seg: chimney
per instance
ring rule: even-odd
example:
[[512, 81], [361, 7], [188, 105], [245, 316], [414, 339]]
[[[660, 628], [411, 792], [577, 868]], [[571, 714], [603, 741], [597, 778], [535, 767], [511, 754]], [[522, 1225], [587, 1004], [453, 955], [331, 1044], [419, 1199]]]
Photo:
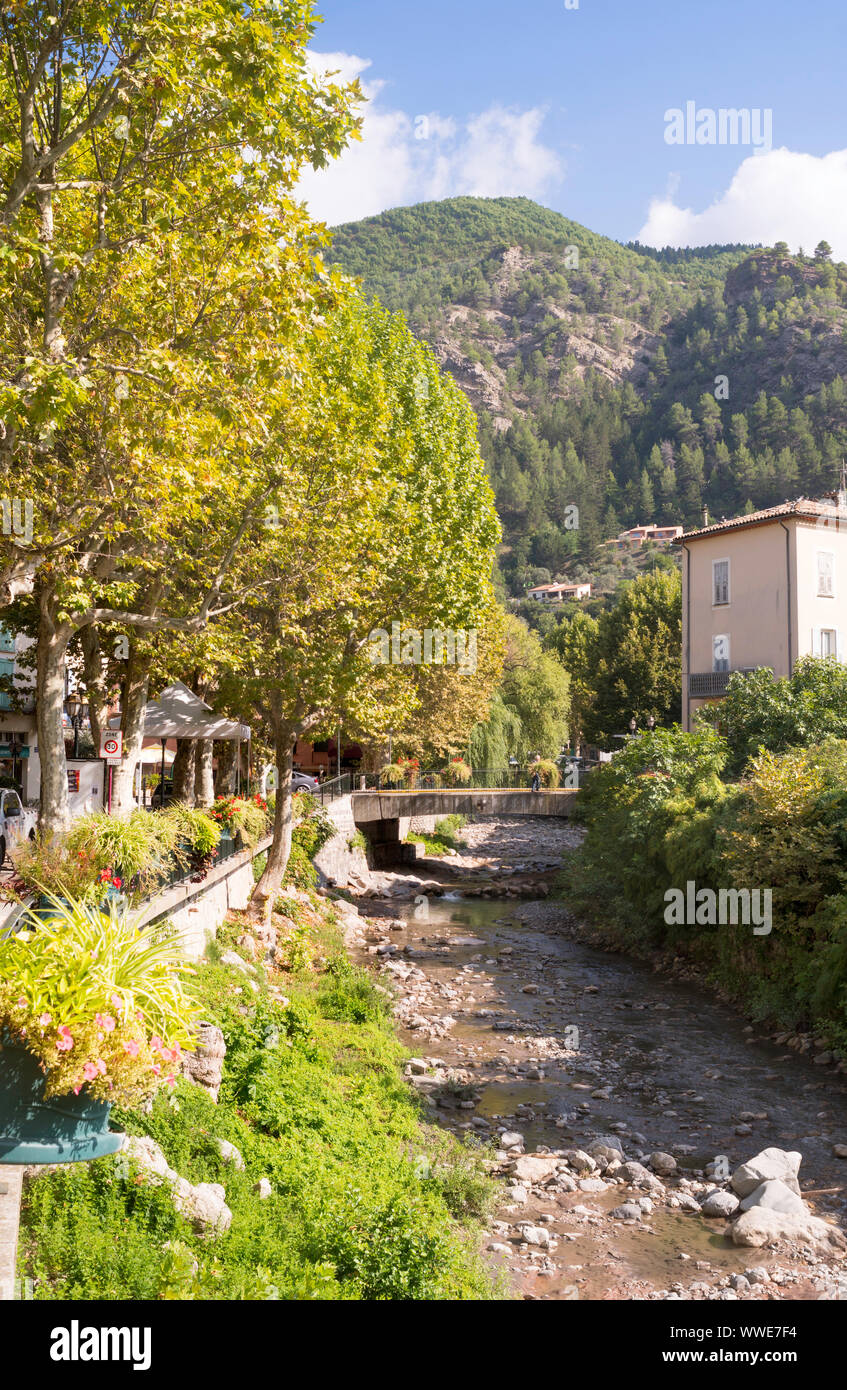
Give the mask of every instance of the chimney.
[[709, 513], [707, 505], [703, 505], [702, 510], [702, 523], [703, 527], [707, 527], [709, 524]]

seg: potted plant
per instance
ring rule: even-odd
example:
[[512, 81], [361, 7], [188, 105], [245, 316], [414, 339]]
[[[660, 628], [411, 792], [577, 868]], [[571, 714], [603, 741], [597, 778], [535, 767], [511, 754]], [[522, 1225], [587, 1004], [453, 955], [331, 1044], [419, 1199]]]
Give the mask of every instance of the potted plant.
[[402, 763], [398, 762], [389, 762], [380, 769], [380, 786], [391, 788], [399, 786], [402, 782], [404, 777], [404, 767]]
[[469, 764], [460, 756], [451, 758], [442, 775], [450, 785], [457, 786], [463, 785], [469, 782], [472, 776], [472, 770]]
[[221, 858], [240, 841], [242, 845], [253, 848], [268, 828], [267, 804], [261, 797], [245, 798], [230, 796], [217, 798], [208, 814], [221, 826]]
[[192, 971], [182, 954], [178, 937], [171, 930], [140, 929], [125, 906], [107, 913], [78, 900], [68, 904], [53, 897], [48, 922], [30, 912], [23, 917], [23, 929], [0, 940], [0, 1164], [35, 1164], [83, 1161], [117, 1151], [123, 1137], [107, 1129], [111, 1104], [136, 1105], [150, 1096], [159, 1084], [175, 1085], [182, 1049], [193, 1047], [192, 1029], [200, 1010], [186, 993], [186, 978]]

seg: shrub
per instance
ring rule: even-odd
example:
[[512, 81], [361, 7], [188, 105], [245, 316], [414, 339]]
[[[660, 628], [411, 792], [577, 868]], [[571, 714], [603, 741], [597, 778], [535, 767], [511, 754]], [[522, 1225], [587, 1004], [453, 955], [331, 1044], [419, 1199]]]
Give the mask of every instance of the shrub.
[[541, 759], [530, 765], [529, 771], [533, 774], [537, 772], [540, 777], [542, 786], [551, 789], [556, 789], [560, 784], [560, 770], [553, 761]]
[[74, 822], [65, 840], [65, 851], [69, 860], [85, 855], [101, 875], [106, 871], [120, 877], [122, 886], [127, 890], [132, 883], [135, 897], [141, 897], [152, 887], [157, 875], [173, 856], [179, 856], [177, 823], [167, 816], [138, 809], [125, 819], [112, 816], [105, 812], [97, 812], [80, 818]]
[[380, 770], [380, 783], [382, 786], [391, 785], [397, 785], [403, 782], [404, 778], [404, 765], [400, 762], [384, 764]]
[[175, 823], [177, 837], [187, 843], [193, 855], [202, 860], [212, 856], [219, 846], [221, 833], [221, 825], [210, 817], [204, 809], [188, 807], [180, 803], [174, 803], [163, 813], [159, 813], [162, 819], [169, 819]]
[[259, 796], [248, 799], [231, 796], [216, 799], [209, 813], [212, 819], [218, 823], [224, 831], [234, 836], [240, 834], [243, 844], [247, 847], [253, 848], [267, 831], [268, 825], [267, 803]]

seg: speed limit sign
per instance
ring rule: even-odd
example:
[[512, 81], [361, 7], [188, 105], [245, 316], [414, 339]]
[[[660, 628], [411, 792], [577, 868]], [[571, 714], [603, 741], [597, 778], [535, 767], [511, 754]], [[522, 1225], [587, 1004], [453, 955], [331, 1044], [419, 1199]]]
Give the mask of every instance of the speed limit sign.
[[101, 734], [100, 743], [100, 757], [104, 759], [111, 764], [119, 764], [122, 757], [122, 731], [111, 731]]

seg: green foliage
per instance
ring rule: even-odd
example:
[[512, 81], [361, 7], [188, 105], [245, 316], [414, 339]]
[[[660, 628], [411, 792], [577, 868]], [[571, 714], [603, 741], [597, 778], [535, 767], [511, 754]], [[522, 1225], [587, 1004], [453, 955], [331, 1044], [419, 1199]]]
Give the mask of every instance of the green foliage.
[[[568, 734], [568, 677], [556, 657], [543, 650], [540, 638], [518, 619], [509, 616], [506, 625], [506, 652], [502, 680], [487, 723], [476, 726], [471, 735], [471, 756], [476, 766], [505, 767], [512, 755], [522, 762], [532, 753], [556, 758]], [[499, 762], [485, 762], [483, 754], [498, 754], [502, 751], [507, 755]]]
[[847, 738], [847, 668], [835, 659], [804, 656], [798, 661], [791, 676], [774, 679], [772, 671], [761, 668], [747, 676], [737, 673], [731, 675], [725, 698], [718, 705], [704, 706], [697, 714], [698, 721], [722, 729], [730, 751], [729, 770], [737, 774], [762, 748], [776, 753], [821, 742], [826, 737]]
[[641, 727], [651, 714], [660, 724], [671, 723], [680, 717], [681, 661], [681, 584], [677, 572], [659, 571], [622, 585], [614, 604], [595, 621], [586, 615], [576, 614], [548, 639], [548, 645], [559, 654], [575, 690], [581, 730], [588, 740], [606, 748], [615, 746], [615, 737], [625, 733], [633, 716]]
[[202, 808], [188, 807], [181, 803], [175, 803], [158, 815], [163, 819], [175, 822], [178, 838], [186, 842], [193, 854], [203, 859], [210, 855], [219, 847], [221, 828]]
[[[175, 1211], [167, 1193], [110, 1158], [45, 1174], [27, 1185], [22, 1214], [21, 1269], [34, 1280], [36, 1299], [340, 1299], [463, 1300], [493, 1297], [493, 1284], [473, 1251], [478, 1221], [491, 1203], [495, 1187], [482, 1169], [481, 1153], [421, 1124], [418, 1100], [401, 1076], [404, 1053], [393, 1035], [387, 1000], [367, 973], [345, 961], [338, 940], [326, 973], [285, 980], [288, 1006], [243, 991], [243, 973], [214, 963], [202, 966], [197, 980], [205, 1017], [223, 1027], [227, 1045], [223, 1083], [217, 1106], [201, 1089], [181, 1080], [173, 1097], [156, 1099], [149, 1113], [123, 1112], [117, 1118], [127, 1131], [152, 1135], [176, 1170], [191, 1182], [222, 1182], [234, 1217], [229, 1233], [203, 1237]], [[235, 1144], [245, 1158], [244, 1172], [225, 1164], [214, 1141], [218, 1136]], [[253, 1188], [263, 1176], [272, 1184], [272, 1196], [262, 1201]]]
[[[569, 864], [561, 885], [581, 910], [611, 922], [615, 939], [635, 947], [661, 946], [692, 955], [757, 1018], [822, 1029], [836, 1044], [847, 1046], [847, 817], [847, 741], [830, 739], [819, 745], [778, 754], [765, 751], [750, 761], [745, 781], [728, 785], [718, 779], [728, 758], [727, 744], [705, 723], [692, 734], [663, 730], [631, 740], [610, 764], [593, 773], [580, 795], [581, 813], [589, 830], [582, 853]], [[772, 931], [758, 936], [745, 924], [673, 926], [664, 921], [667, 889], [683, 891], [689, 882], [717, 893], [724, 889], [768, 890], [772, 895]]]
[[454, 813], [440, 819], [436, 822], [434, 831], [422, 833], [409, 832], [406, 837], [407, 843], [420, 843], [424, 845], [426, 856], [440, 857], [458, 848], [462, 842], [456, 832], [466, 823], [466, 817]]
[[157, 874], [163, 870], [174, 855], [178, 856], [178, 824], [172, 816], [138, 810], [126, 818], [118, 818], [101, 811], [75, 819], [65, 842], [65, 851], [70, 861], [84, 855], [99, 873], [108, 870], [122, 879], [122, 886], [128, 887], [135, 880], [136, 896], [142, 897], [152, 888]]

